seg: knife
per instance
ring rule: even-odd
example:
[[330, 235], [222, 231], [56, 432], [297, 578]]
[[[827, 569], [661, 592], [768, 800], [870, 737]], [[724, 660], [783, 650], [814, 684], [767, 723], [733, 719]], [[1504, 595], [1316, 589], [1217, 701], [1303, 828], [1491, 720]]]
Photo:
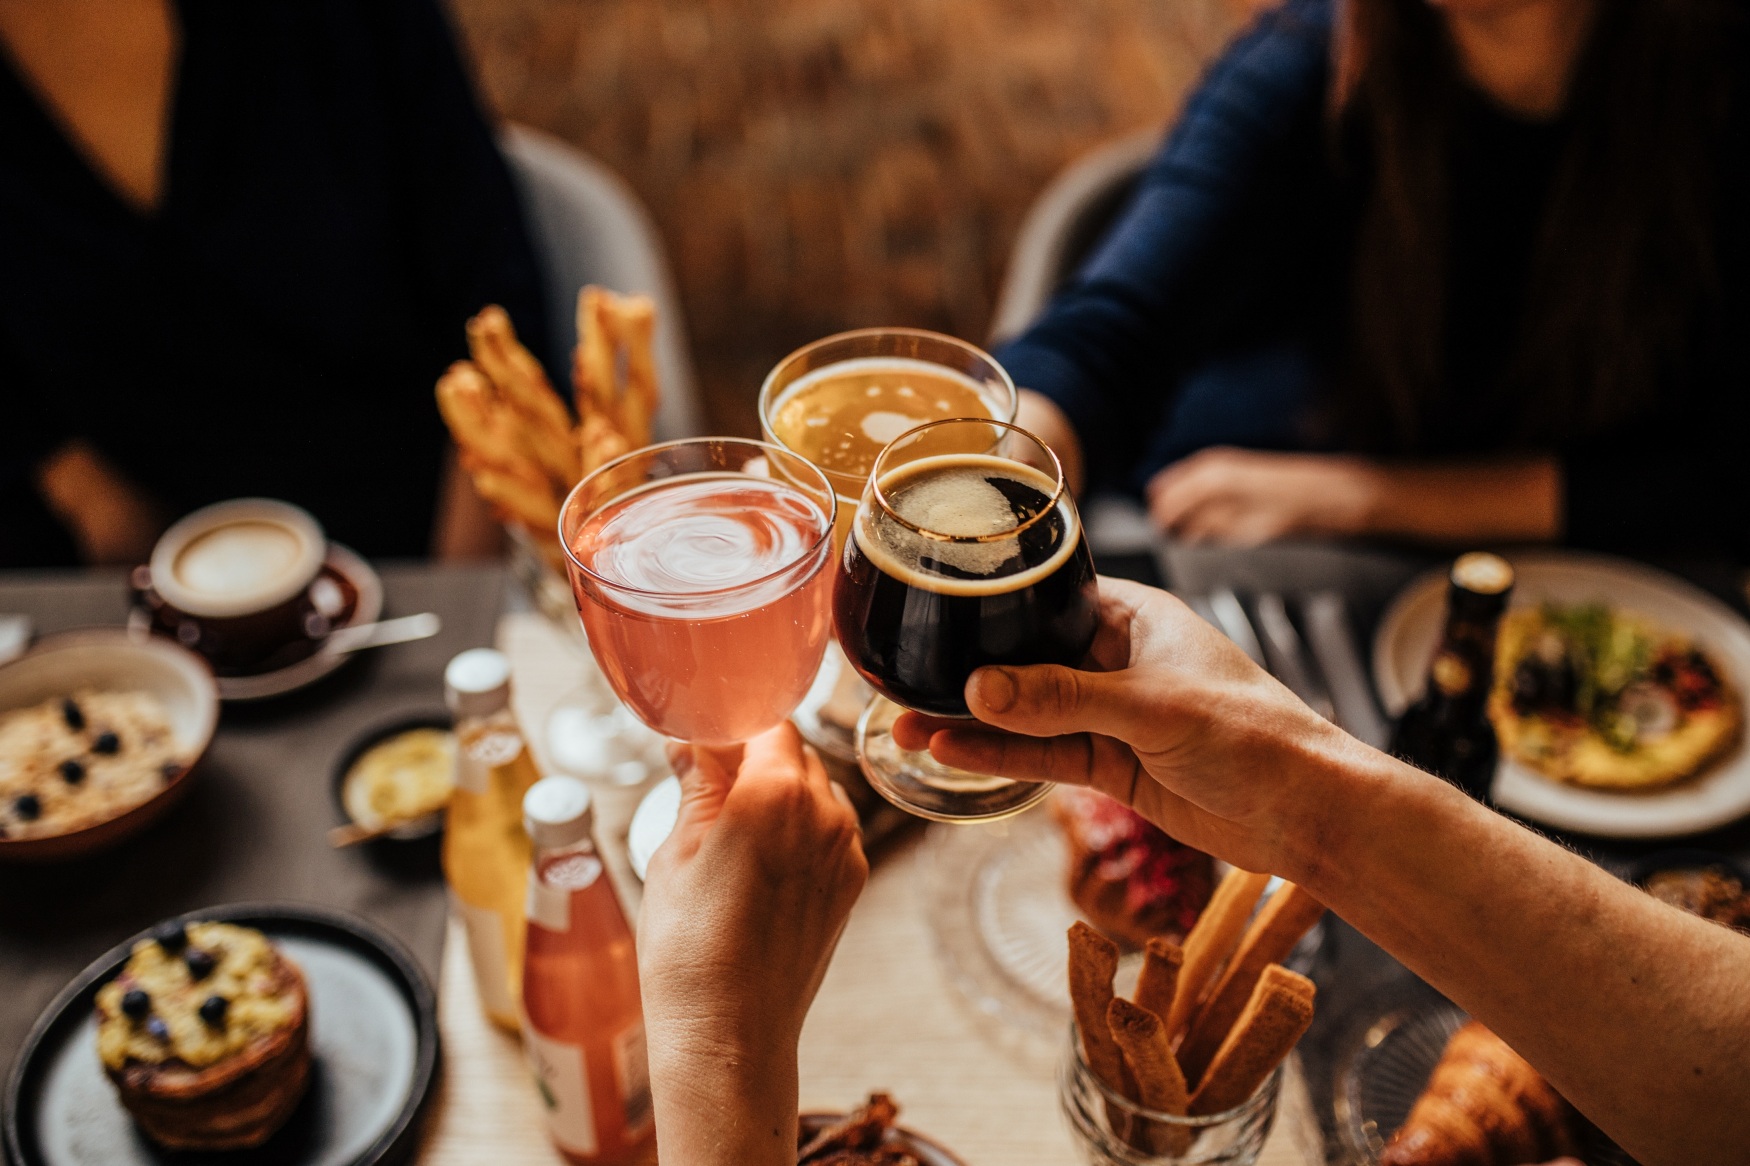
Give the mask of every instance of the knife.
[[1389, 727], [1376, 702], [1368, 672], [1361, 658], [1342, 594], [1334, 591], [1321, 591], [1308, 596], [1302, 608], [1308, 641], [1327, 679], [1338, 725], [1357, 738], [1377, 748], [1385, 748], [1389, 743]]
[[1335, 720], [1335, 710], [1330, 691], [1309, 658], [1288, 612], [1286, 602], [1280, 594], [1268, 592], [1258, 594], [1254, 604], [1265, 653], [1272, 674], [1326, 720]]

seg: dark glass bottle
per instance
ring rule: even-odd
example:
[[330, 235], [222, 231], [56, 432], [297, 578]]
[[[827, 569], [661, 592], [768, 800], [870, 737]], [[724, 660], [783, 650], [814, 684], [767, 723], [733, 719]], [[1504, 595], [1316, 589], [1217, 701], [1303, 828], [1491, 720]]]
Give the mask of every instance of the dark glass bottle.
[[1451, 568], [1445, 625], [1440, 644], [1431, 662], [1423, 695], [1403, 713], [1392, 734], [1391, 752], [1409, 762], [1452, 782], [1480, 801], [1487, 802], [1498, 757], [1498, 742], [1486, 709], [1493, 678], [1497, 630], [1515, 580], [1511, 566], [1498, 556], [1479, 552], [1462, 555]]

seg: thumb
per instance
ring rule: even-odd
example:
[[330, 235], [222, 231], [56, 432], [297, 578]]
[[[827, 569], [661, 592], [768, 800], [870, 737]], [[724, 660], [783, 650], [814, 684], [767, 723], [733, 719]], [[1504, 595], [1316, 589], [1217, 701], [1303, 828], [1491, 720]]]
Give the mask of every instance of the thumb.
[[1053, 664], [1021, 667], [984, 667], [973, 673], [965, 687], [969, 710], [981, 722], [1018, 734], [1037, 737], [1051, 737], [1090, 732], [1137, 744], [1159, 717], [1153, 716], [1132, 672], [1094, 673]]

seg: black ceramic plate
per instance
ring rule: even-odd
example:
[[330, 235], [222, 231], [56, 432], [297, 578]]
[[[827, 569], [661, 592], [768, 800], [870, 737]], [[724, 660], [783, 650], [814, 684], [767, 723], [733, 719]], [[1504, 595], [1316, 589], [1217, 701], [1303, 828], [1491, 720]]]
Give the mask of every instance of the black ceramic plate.
[[[448, 732], [453, 730], [452, 717], [446, 712], [433, 712], [404, 716], [368, 730], [347, 747], [334, 769], [331, 780], [332, 799], [343, 823], [355, 821], [345, 805], [344, 786], [347, 775], [364, 753], [374, 746], [405, 731], [422, 728], [437, 728]], [[406, 823], [376, 841], [412, 841], [427, 838], [442, 831], [444, 815], [441, 809]]]
[[1703, 870], [1717, 867], [1729, 872], [1750, 887], [1750, 865], [1726, 854], [1698, 849], [1668, 849], [1652, 853], [1630, 863], [1627, 872], [1628, 881], [1643, 887], [1653, 875], [1664, 871]]
[[399, 1160], [412, 1148], [421, 1111], [435, 1081], [438, 1049], [434, 991], [402, 945], [368, 923], [343, 914], [305, 906], [242, 904], [189, 913], [180, 922], [223, 921], [257, 928], [267, 934], [304, 971], [309, 993], [314, 1066], [310, 1088], [288, 1122], [263, 1146], [254, 1150], [218, 1153], [171, 1153], [155, 1147], [139, 1133], [119, 1101], [97, 1058], [93, 1001], [98, 988], [119, 972], [139, 936], [111, 950], [88, 967], [54, 1000], [32, 1030], [8, 1082], [3, 1113], [5, 1145], [12, 1166], [148, 1166], [195, 1162], [217, 1166], [370, 1166]]

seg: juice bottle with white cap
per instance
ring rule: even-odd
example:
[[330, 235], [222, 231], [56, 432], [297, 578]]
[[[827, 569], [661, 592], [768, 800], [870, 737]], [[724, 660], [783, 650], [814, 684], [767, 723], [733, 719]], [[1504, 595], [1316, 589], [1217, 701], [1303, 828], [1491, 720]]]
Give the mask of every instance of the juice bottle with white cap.
[[549, 1133], [563, 1157], [582, 1166], [617, 1166], [637, 1160], [650, 1148], [654, 1135], [634, 937], [592, 839], [593, 813], [588, 788], [574, 778], [551, 775], [530, 788], [524, 800], [524, 827], [536, 846], [527, 891], [527, 944], [523, 986], [524, 1048], [547, 1111]]
[[442, 860], [455, 911], [464, 924], [475, 979], [483, 1007], [493, 1021], [514, 1032], [519, 1026], [523, 941], [524, 888], [533, 848], [522, 822], [522, 798], [540, 775], [510, 708], [510, 666], [504, 654], [490, 649], [473, 649], [454, 657], [445, 670], [446, 702], [454, 715], [458, 749], [456, 787], [448, 808]]

